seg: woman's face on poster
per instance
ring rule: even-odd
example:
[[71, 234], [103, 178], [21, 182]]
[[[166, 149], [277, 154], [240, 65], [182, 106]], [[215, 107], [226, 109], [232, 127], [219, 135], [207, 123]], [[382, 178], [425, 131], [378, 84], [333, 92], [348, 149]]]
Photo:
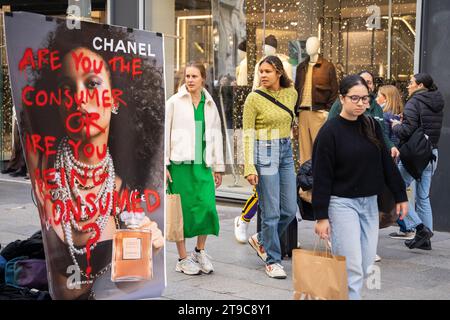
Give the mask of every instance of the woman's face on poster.
[[111, 95], [111, 78], [107, 63], [101, 56], [86, 48], [77, 48], [65, 55], [62, 61], [61, 73], [58, 79], [58, 86], [65, 92], [67, 89], [72, 97], [77, 96], [78, 101], [74, 100], [72, 107], [68, 108], [66, 106], [59, 108], [66, 131], [69, 137], [75, 140], [89, 140], [103, 134], [108, 134], [111, 117], [111, 111], [113, 103]]

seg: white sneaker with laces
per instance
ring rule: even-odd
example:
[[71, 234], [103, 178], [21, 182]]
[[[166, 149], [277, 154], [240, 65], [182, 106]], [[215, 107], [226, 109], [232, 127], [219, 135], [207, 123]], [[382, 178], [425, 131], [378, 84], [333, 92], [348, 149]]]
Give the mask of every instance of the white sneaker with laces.
[[202, 272], [206, 274], [208, 274], [214, 271], [213, 265], [212, 264], [210, 260], [212, 258], [207, 254], [206, 254], [205, 250], [200, 250], [200, 252], [195, 252], [197, 251], [192, 252], [192, 256], [194, 261], [198, 263]]
[[197, 275], [201, 273], [201, 269], [198, 263], [195, 262], [191, 256], [187, 256], [187, 257], [177, 262], [175, 271], [179, 272], [184, 273], [188, 275]]
[[375, 262], [380, 262], [381, 261], [381, 257], [377, 254], [376, 253]]
[[247, 241], [247, 231], [249, 223], [242, 220], [241, 217], [242, 216], [237, 216], [234, 220], [234, 234], [237, 241], [241, 243], [246, 243]]
[[282, 265], [278, 263], [273, 263], [275, 264], [266, 265], [266, 266], [265, 270], [267, 275], [272, 278], [279, 279], [284, 279], [288, 276], [287, 275]]
[[390, 235], [388, 236], [393, 239], [410, 240], [414, 238], [415, 236], [415, 232], [413, 231], [401, 232], [403, 231], [399, 231], [388, 234]]
[[248, 240], [248, 241], [251, 246], [257, 253], [257, 254], [263, 261], [264, 263], [267, 259], [267, 254], [264, 249], [262, 245], [259, 242], [257, 238], [257, 234], [253, 234]]

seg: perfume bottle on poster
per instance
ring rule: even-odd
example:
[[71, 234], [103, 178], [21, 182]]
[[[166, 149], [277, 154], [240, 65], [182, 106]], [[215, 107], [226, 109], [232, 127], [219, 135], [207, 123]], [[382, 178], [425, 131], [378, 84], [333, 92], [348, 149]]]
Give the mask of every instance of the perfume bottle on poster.
[[146, 230], [138, 229], [141, 222], [145, 217], [145, 213], [125, 212], [120, 213], [120, 218], [125, 224], [128, 229], [117, 229], [113, 237], [113, 246], [111, 274], [111, 281], [116, 282], [139, 281], [150, 280], [153, 276], [152, 251], [152, 235], [150, 230]]

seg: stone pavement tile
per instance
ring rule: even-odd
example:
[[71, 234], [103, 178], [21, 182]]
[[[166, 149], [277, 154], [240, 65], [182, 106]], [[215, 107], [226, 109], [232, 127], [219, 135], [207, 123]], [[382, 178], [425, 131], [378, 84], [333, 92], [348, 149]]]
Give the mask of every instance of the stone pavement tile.
[[[238, 281], [233, 281], [227, 276], [211, 274], [209, 279], [204, 279], [204, 277], [196, 277], [187, 281], [183, 281], [184, 285], [188, 284], [199, 289], [212, 291], [221, 294], [225, 294], [237, 297], [240, 297], [248, 299], [285, 299], [291, 297], [291, 291], [286, 289], [283, 290], [270, 287], [266, 284], [265, 285], [257, 284], [242, 280]], [[288, 283], [285, 280], [271, 279], [266, 276], [268, 282], [275, 282], [275, 281]]]
[[402, 243], [395, 243], [387, 245], [381, 244], [378, 245], [378, 247], [377, 254], [382, 258], [382, 262], [384, 260], [399, 260], [401, 261], [409, 259], [414, 257], [418, 254], [414, 252], [408, 248], [401, 242]]
[[165, 295], [163, 296], [170, 299], [181, 300], [239, 300], [243, 299], [226, 293], [220, 293], [213, 291], [205, 289], [192, 288], [192, 290], [188, 291], [180, 292], [169, 295]]
[[396, 287], [384, 288], [383, 285], [381, 290], [365, 290], [362, 296], [363, 300], [423, 300], [420, 296], [420, 291], [422, 290], [417, 290], [417, 288], [408, 287], [404, 286], [398, 286]]
[[248, 284], [252, 284], [263, 285], [269, 288], [279, 289], [284, 290], [292, 290], [292, 269], [291, 260], [283, 260], [282, 264], [284, 267], [287, 274], [287, 278], [282, 280], [269, 278], [265, 272], [264, 266], [262, 262], [258, 262], [252, 269], [242, 266], [229, 264], [217, 264], [216, 273], [233, 281], [234, 281], [244, 287]]
[[263, 286], [257, 287], [247, 288], [246, 285], [241, 292], [234, 294], [237, 296], [245, 299], [252, 300], [264, 300], [268, 299], [273, 300], [293, 300], [293, 290], [283, 290], [271, 288], [269, 289]]
[[442, 284], [433, 288], [433, 289], [426, 290], [422, 292], [422, 298], [419, 297], [419, 299], [423, 299], [442, 300], [450, 300], [450, 283], [446, 283]]
[[444, 282], [450, 282], [450, 274], [447, 269], [441, 268], [431, 268], [424, 270], [418, 270], [411, 267], [408, 269], [395, 270], [394, 272], [384, 272], [382, 276], [384, 280], [394, 280], [401, 283], [402, 286], [416, 288], [416, 290], [424, 290], [431, 289], [439, 285]]
[[[163, 293], [164, 298], [165, 297], [170, 297], [177, 294], [189, 293], [194, 296], [196, 288], [193, 287], [189, 285], [185, 285], [183, 281], [170, 281], [168, 276], [168, 284]], [[194, 276], [191, 276], [183, 275], [185, 278], [192, 277]]]
[[435, 241], [434, 236], [432, 239], [432, 246], [433, 250], [436, 249], [446, 249], [447, 251], [450, 250], [450, 240]]
[[449, 249], [445, 250], [446, 249], [434, 249], [430, 251], [424, 251], [429, 254], [419, 252], [423, 250], [415, 249], [410, 251], [416, 251], [417, 256], [411, 258], [406, 261], [419, 265], [422, 265], [430, 267], [437, 267], [444, 268], [450, 271], [450, 256]]
[[[241, 267], [246, 268], [251, 271], [252, 276], [253, 274], [253, 270], [258, 270], [257, 273], [263, 273], [265, 278], [266, 277], [264, 272], [259, 270], [263, 270], [264, 264], [249, 244], [240, 244], [234, 239], [234, 235], [230, 232], [225, 232], [218, 238], [212, 237], [209, 245], [207, 242], [207, 251], [214, 261], [226, 264], [228, 269], [231, 268], [231, 270], [235, 267]], [[285, 268], [286, 272], [290, 273], [292, 261], [286, 257], [287, 258], [281, 262]], [[245, 275], [249, 272], [241, 271], [241, 275]]]

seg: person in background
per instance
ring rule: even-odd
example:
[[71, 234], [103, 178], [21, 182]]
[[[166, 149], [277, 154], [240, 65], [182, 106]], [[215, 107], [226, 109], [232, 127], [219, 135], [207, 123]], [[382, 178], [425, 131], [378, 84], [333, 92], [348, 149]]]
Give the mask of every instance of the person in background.
[[[376, 102], [382, 107], [383, 111], [383, 115], [385, 126], [385, 133], [396, 147], [399, 148], [399, 139], [392, 130], [391, 125], [391, 120], [400, 120], [402, 115], [404, 106], [400, 93], [396, 87], [392, 85], [386, 85], [379, 88], [377, 97]], [[389, 234], [390, 238], [397, 239], [401, 239], [405, 240], [414, 238], [415, 231], [406, 229], [406, 226], [404, 220], [397, 219], [397, 223], [400, 227], [400, 230]], [[410, 206], [415, 204], [410, 202]]]
[[415, 229], [416, 233], [414, 238], [410, 240], [405, 240], [405, 245], [411, 249], [416, 248], [426, 250], [431, 250], [431, 242], [430, 240], [433, 235], [433, 229], [432, 210], [429, 196], [432, 177], [436, 169], [438, 161], [438, 144], [441, 133], [443, 118], [444, 100], [442, 96], [430, 75], [425, 73], [418, 73], [411, 77], [408, 87], [409, 96], [404, 109], [402, 121], [392, 120], [392, 131], [400, 138], [400, 145], [407, 142], [417, 128], [422, 127], [424, 132], [429, 138], [433, 147], [433, 157], [423, 172], [421, 178], [416, 180], [409, 174], [401, 162], [397, 164], [407, 187], [415, 180], [415, 206], [410, 206], [410, 215], [405, 219], [406, 229]]
[[14, 141], [13, 145], [12, 156], [7, 165], [6, 168], [1, 171], [2, 174], [8, 174], [13, 177], [24, 177], [25, 179], [29, 178], [27, 174], [27, 169], [26, 165], [21, 141], [20, 140], [20, 136], [18, 128], [18, 124], [15, 115], [13, 117], [13, 125]]
[[340, 85], [340, 99], [342, 110], [338, 116], [326, 122], [319, 132], [313, 148], [313, 189], [312, 204], [316, 221], [315, 232], [323, 239], [331, 239], [333, 255], [346, 256], [349, 293], [349, 299], [360, 299], [364, 277], [368, 275], [375, 258], [378, 240], [379, 216], [377, 198], [386, 184], [393, 193], [396, 204], [396, 212], [404, 217], [407, 213], [408, 205], [405, 185], [384, 141], [381, 127], [378, 122], [364, 114], [370, 99], [368, 86], [363, 78], [358, 75], [352, 75], [343, 79]]
[[[389, 138], [385, 133], [385, 126], [383, 116], [383, 111], [376, 101], [376, 95], [375, 90], [374, 77], [372, 73], [368, 71], [362, 71], [358, 74], [365, 80], [367, 84], [369, 89], [370, 103], [366, 109], [365, 114], [374, 118], [381, 126], [383, 130], [383, 138], [389, 150], [392, 157], [396, 159], [399, 155], [398, 148], [393, 144]], [[342, 109], [342, 107], [339, 97], [335, 102], [330, 110], [328, 117], [328, 120], [334, 118], [339, 115]]]

